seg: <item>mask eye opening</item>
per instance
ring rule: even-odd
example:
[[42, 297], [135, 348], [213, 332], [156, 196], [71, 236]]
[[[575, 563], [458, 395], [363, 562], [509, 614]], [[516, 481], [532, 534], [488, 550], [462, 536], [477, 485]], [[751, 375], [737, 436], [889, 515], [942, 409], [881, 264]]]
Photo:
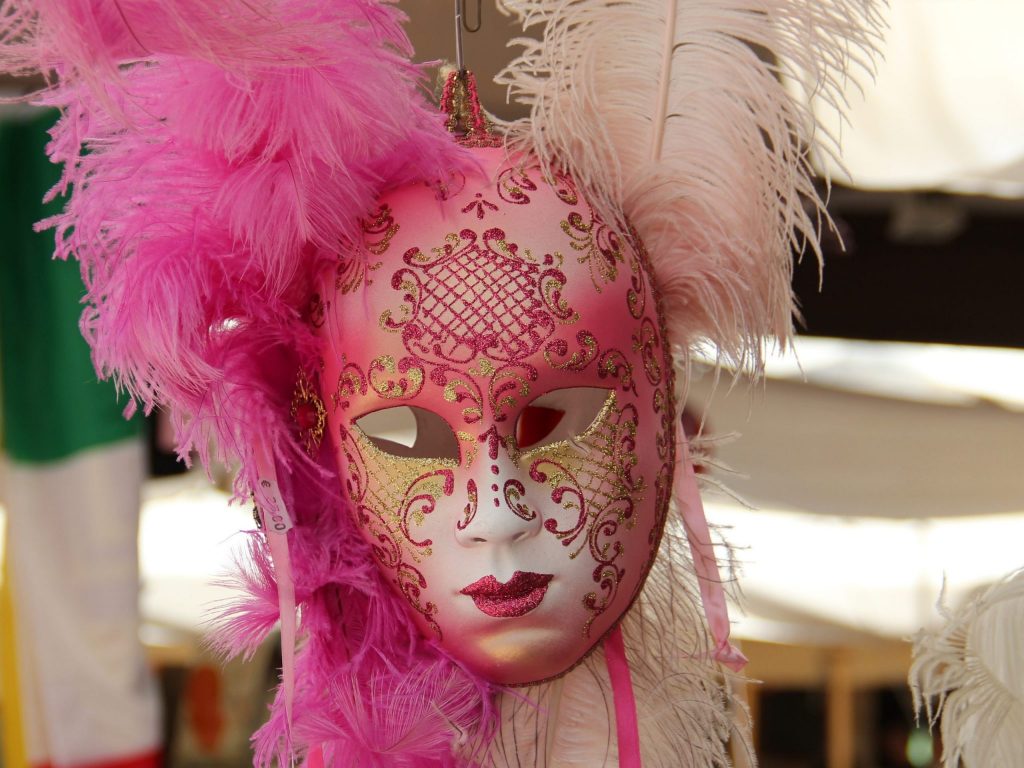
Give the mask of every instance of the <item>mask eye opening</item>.
[[579, 440], [595, 425], [609, 400], [614, 394], [611, 390], [595, 387], [570, 387], [551, 391], [539, 396], [522, 409], [517, 420], [515, 430], [516, 443], [520, 450], [529, 451], [559, 442]]
[[553, 432], [565, 417], [565, 412], [558, 409], [530, 404], [522, 410], [516, 423], [516, 444], [523, 450], [535, 447]]
[[355, 419], [353, 424], [374, 447], [386, 454], [400, 458], [428, 459], [459, 462], [460, 450], [457, 437], [449, 424], [441, 415], [417, 406], [401, 405], [370, 411]]

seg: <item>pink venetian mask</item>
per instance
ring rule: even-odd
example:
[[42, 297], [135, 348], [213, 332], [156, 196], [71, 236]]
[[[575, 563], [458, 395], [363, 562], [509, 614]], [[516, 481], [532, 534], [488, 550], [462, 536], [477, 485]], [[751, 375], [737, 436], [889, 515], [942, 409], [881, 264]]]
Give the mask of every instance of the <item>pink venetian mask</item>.
[[660, 539], [671, 489], [674, 460], [673, 375], [655, 295], [639, 242], [598, 220], [567, 177], [547, 181], [537, 168], [520, 169], [506, 164], [503, 149], [476, 150], [488, 176], [463, 179], [449, 186], [442, 202], [428, 186], [405, 187], [382, 199], [377, 217], [365, 225], [370, 263], [347, 260], [324, 288], [324, 399], [348, 501], [379, 566], [406, 601], [420, 631], [485, 678], [504, 684], [528, 683], [560, 675], [584, 657], [627, 610], [641, 588]]

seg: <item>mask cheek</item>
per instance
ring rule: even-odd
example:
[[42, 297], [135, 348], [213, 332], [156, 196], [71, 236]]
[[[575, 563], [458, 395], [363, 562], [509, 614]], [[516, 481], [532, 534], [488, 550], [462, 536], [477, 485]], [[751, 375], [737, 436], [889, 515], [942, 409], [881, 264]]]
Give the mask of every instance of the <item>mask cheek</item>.
[[627, 402], [621, 405], [613, 395], [594, 425], [576, 441], [554, 444], [524, 457], [523, 468], [534, 485], [533, 498], [546, 496], [542, 509], [544, 530], [559, 543], [569, 563], [567, 571], [578, 586], [577, 597], [585, 612], [583, 635], [587, 638], [603, 632], [627, 605], [635, 591], [650, 555], [652, 538], [649, 534], [654, 498], [653, 477], [649, 481], [641, 470], [637, 453], [638, 412], [634, 405]]
[[356, 428], [341, 429], [342, 441], [341, 452], [346, 479], [346, 495], [361, 533], [372, 549], [375, 562], [395, 589], [411, 607], [415, 620], [425, 635], [442, 638], [442, 630], [438, 622], [439, 606], [431, 591], [436, 571], [436, 534], [441, 516], [447, 514], [455, 488], [455, 466], [443, 461], [392, 456], [379, 449]]

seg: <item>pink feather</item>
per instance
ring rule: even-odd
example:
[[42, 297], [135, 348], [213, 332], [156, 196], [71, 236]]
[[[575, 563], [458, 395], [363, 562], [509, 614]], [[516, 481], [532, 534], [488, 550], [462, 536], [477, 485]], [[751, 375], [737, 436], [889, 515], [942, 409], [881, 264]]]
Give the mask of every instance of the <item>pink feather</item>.
[[[303, 467], [283, 482], [301, 516], [291, 534], [290, 549], [302, 555], [293, 559], [296, 594], [302, 608], [302, 629], [305, 640], [296, 657], [297, 688], [293, 705], [293, 727], [289, 734], [280, 691], [268, 722], [253, 736], [257, 765], [283, 764], [292, 749], [299, 752], [322, 745], [331, 766], [433, 767], [475, 765], [494, 730], [494, 689], [423, 640], [408, 618], [406, 606], [391, 590], [336, 492]], [[256, 537], [251, 564], [241, 571], [238, 581], [250, 597], [222, 610], [213, 646], [229, 653], [247, 653], [266, 637], [276, 620], [277, 599], [273, 573], [260, 537]]]
[[280, 395], [271, 394], [255, 363], [273, 349], [312, 370], [313, 341], [301, 315], [312, 277], [335, 259], [340, 246], [361, 242], [359, 220], [385, 188], [416, 180], [437, 180], [465, 161], [420, 93], [420, 71], [409, 62], [401, 14], [389, 4], [361, 0], [204, 3], [77, 0], [61, 12], [51, 0], [7, 6], [0, 28], [5, 66], [53, 66], [64, 76], [39, 98], [65, 111], [53, 134], [51, 158], [66, 165], [60, 192], [75, 189], [64, 213], [47, 223], [58, 229], [58, 256], [79, 258], [89, 293], [83, 325], [100, 373], [111, 376], [148, 410], [160, 403], [176, 415], [183, 457], [195, 447], [206, 462], [208, 440], [215, 438], [221, 460], [242, 459], [237, 491], [246, 494], [254, 479], [250, 446], [255, 435], [273, 445], [283, 460], [291, 450]]
[[[281, 696], [257, 739], [258, 755], [265, 764], [325, 740], [333, 754], [376, 755], [388, 765], [453, 765], [453, 723], [476, 737], [487, 736], [492, 718], [490, 686], [450, 661], [419, 636], [404, 607], [375, 567], [339, 496], [340, 483], [329, 446], [313, 461], [301, 451], [289, 420], [289, 405], [298, 370], [317, 371], [318, 346], [305, 316], [317, 275], [343, 258], [363, 258], [360, 221], [386, 189], [407, 183], [440, 181], [471, 162], [445, 131], [443, 119], [422, 95], [422, 70], [410, 63], [402, 16], [391, 1], [351, 0], [7, 0], [0, 10], [0, 73], [44, 72], [52, 79], [35, 100], [62, 109], [48, 149], [52, 160], [64, 164], [63, 179], [50, 195], [71, 194], [62, 213], [41, 225], [56, 228], [58, 258], [78, 258], [88, 291], [81, 325], [100, 373], [111, 377], [146, 409], [167, 408], [177, 431], [180, 454], [240, 464], [235, 494], [266, 503], [256, 481], [254, 445], [268, 445], [276, 456], [284, 496], [297, 526], [288, 536], [304, 641], [297, 658], [296, 729], [287, 733]], [[246, 653], [265, 638], [277, 618], [277, 588], [263, 537], [254, 536], [250, 563], [237, 575], [250, 597], [222, 611], [214, 645], [230, 653]], [[356, 705], [364, 693], [393, 715], [365, 717]]]

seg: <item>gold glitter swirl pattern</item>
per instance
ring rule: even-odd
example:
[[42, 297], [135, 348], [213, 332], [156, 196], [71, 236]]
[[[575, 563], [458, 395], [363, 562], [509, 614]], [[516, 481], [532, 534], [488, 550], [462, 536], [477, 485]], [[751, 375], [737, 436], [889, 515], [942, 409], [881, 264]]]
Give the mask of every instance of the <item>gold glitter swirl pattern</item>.
[[[590, 614], [584, 626], [583, 637], [589, 637], [593, 623], [608, 607], [615, 598], [620, 584], [625, 576], [625, 570], [616, 566], [613, 562], [602, 561], [595, 570], [594, 579], [598, 584], [602, 594], [591, 592], [584, 597], [583, 604]], [[620, 544], [615, 556], [622, 553]]]
[[659, 388], [655, 390], [653, 397], [653, 410], [660, 418], [660, 428], [656, 437], [656, 445], [659, 459], [663, 461], [669, 460], [674, 449], [673, 417], [674, 410], [669, 402], [664, 389]]
[[424, 618], [439, 640], [443, 638], [441, 630], [436, 621], [437, 607], [432, 601], [422, 602], [422, 590], [427, 589], [427, 583], [420, 571], [407, 563], [402, 563], [395, 569], [396, 581], [400, 591], [412, 608]]
[[371, 218], [362, 220], [362, 227], [367, 250], [374, 255], [383, 255], [388, 249], [392, 240], [400, 228], [394, 218], [391, 208], [386, 204], [381, 204], [376, 213]]
[[378, 325], [382, 330], [390, 332], [400, 332], [414, 315], [419, 301], [421, 286], [415, 276], [406, 270], [401, 270], [392, 275], [391, 283], [393, 288], [402, 293], [403, 300], [394, 314], [391, 309], [385, 309], [379, 318]]
[[375, 512], [405, 552], [416, 561], [431, 554], [428, 541], [417, 541], [411, 531], [411, 524], [421, 525], [440, 497], [450, 496], [454, 489], [452, 472], [459, 464], [450, 459], [395, 456], [379, 448], [354, 424], [351, 430], [343, 430], [342, 439], [344, 443], [354, 443], [354, 450], [347, 451], [352, 460], [359, 464], [359, 474], [365, 478], [364, 495], [358, 500]]
[[[370, 385], [376, 394], [383, 399], [409, 399], [415, 397], [422, 389], [424, 381], [424, 370], [413, 357], [405, 357], [396, 364], [395, 358], [390, 355], [383, 355], [372, 359], [369, 370], [369, 379]], [[401, 373], [397, 380], [393, 377]]]
[[653, 323], [649, 318], [645, 317], [642, 321], [639, 334], [633, 334], [633, 352], [640, 352], [646, 376], [651, 385], [657, 386], [661, 383], [662, 367], [656, 352], [660, 346], [657, 332]]
[[382, 262], [369, 263], [361, 257], [351, 255], [339, 259], [335, 277], [335, 288], [342, 295], [353, 293], [357, 290], [369, 285], [373, 282], [369, 275], [381, 266]]
[[529, 193], [537, 191], [537, 186], [524, 169], [517, 167], [508, 167], [498, 176], [497, 187], [497, 193], [504, 202], [516, 205], [528, 205], [531, 201]]
[[509, 413], [516, 410], [520, 401], [529, 397], [530, 391], [530, 383], [536, 380], [538, 376], [537, 371], [532, 365], [506, 365], [494, 371], [489, 379], [488, 388], [489, 403], [495, 422], [503, 422], [507, 420]]
[[579, 253], [577, 261], [588, 266], [594, 288], [598, 293], [602, 292], [604, 286], [616, 280], [618, 273], [618, 266], [623, 260], [622, 245], [619, 236], [615, 231], [592, 216], [587, 222], [579, 212], [572, 211], [560, 225], [562, 230], [570, 239], [571, 248]]
[[[630, 247], [624, 250], [629, 255], [630, 277], [630, 286], [627, 292], [627, 306], [632, 316], [638, 320], [645, 316], [648, 282], [649, 261], [642, 242], [632, 227], [624, 237]], [[664, 332], [660, 301], [656, 299], [655, 304], [659, 319], [659, 324]], [[650, 284], [651, 292], [654, 292], [654, 285]]]
[[632, 316], [638, 319], [643, 317], [645, 308], [645, 295], [641, 292], [636, 291], [632, 285], [627, 292], [627, 305]]
[[[551, 500], [557, 504], [562, 512], [569, 511], [576, 516], [572, 523], [562, 528], [554, 517], [550, 517], [544, 521], [544, 528], [558, 538], [565, 547], [572, 547], [583, 531], [588, 519], [588, 506], [586, 496], [582, 488], [583, 484], [577, 479], [572, 470], [555, 459], [543, 458], [532, 462], [529, 471], [532, 480], [552, 486]], [[585, 541], [569, 554], [570, 559], [575, 559], [585, 546]]]
[[358, 505], [357, 510], [357, 515], [360, 525], [369, 532], [374, 556], [378, 563], [386, 570], [395, 570], [401, 565], [403, 557], [401, 549], [386, 526], [372, 510], [364, 505]]
[[546, 179], [549, 186], [551, 186], [559, 200], [569, 206], [574, 206], [578, 204], [580, 200], [575, 183], [567, 174], [557, 174], [554, 179]]
[[602, 353], [598, 362], [598, 374], [601, 379], [610, 378], [618, 381], [623, 391], [632, 392], [635, 397], [637, 393], [637, 387], [634, 379], [633, 366], [622, 351], [615, 349], [609, 349]]
[[[636, 260], [632, 284], [645, 297], [647, 292], [642, 290], [646, 280], [653, 300], [663, 365], [665, 373], [662, 385], [659, 389], [664, 407], [661, 418], [662, 428], [660, 438], [667, 451], [667, 459], [659, 475], [666, 489], [663, 496], [659, 496], [656, 508], [658, 523], [654, 530], [658, 535], [652, 535], [650, 556], [644, 570], [648, 572], [656, 557], [671, 494], [673, 469], [677, 460], [675, 440], [676, 429], [682, 428], [677, 423], [674, 395], [675, 387], [675, 374], [671, 352], [671, 341], [667, 329], [663, 298], [654, 279], [650, 259], [643, 242], [634, 228], [630, 225], [627, 237]], [[655, 408], [659, 405], [656, 393], [652, 404]]]
[[526, 521], [531, 521], [536, 519], [538, 514], [536, 510], [531, 509], [523, 500], [526, 493], [526, 489], [523, 483], [515, 479], [509, 479], [504, 482], [503, 494], [506, 506], [511, 511], [517, 516]]
[[[383, 255], [388, 249], [392, 240], [401, 227], [395, 222], [391, 208], [386, 204], [381, 204], [377, 211], [370, 217], [361, 221], [367, 252], [376, 256]], [[382, 261], [370, 262], [361, 256], [340, 257], [335, 278], [335, 288], [342, 296], [352, 293], [359, 289], [372, 285], [371, 273], [380, 268]]]
[[[537, 184], [530, 175], [531, 171], [540, 174], [540, 169], [536, 165], [525, 167], [520, 165], [506, 168], [498, 175], [497, 188], [498, 194], [502, 201], [516, 205], [529, 205], [532, 201], [529, 193], [536, 192], [538, 188]], [[579, 202], [579, 196], [575, 185], [571, 178], [564, 174], [558, 174], [553, 178], [543, 177], [543, 181], [554, 193], [561, 202], [569, 206], [576, 206]]]
[[[475, 381], [463, 373], [446, 366], [435, 368], [431, 374], [431, 381], [442, 388], [442, 395], [445, 401], [462, 405], [461, 415], [466, 425], [472, 425], [481, 421], [484, 415], [483, 406], [483, 397]], [[449, 374], [454, 374], [460, 378], [449, 379]]]
[[[569, 345], [564, 339], [555, 339], [548, 343], [545, 349], [544, 358], [552, 368], [579, 372], [587, 368], [596, 357], [598, 352], [598, 344], [594, 334], [587, 330], [581, 330], [576, 335], [576, 341], [580, 345], [578, 350], [574, 351], [569, 355]], [[561, 362], [554, 359], [561, 358]]]
[[347, 356], [341, 355], [341, 369], [335, 389], [331, 396], [332, 402], [335, 410], [340, 409], [344, 410], [351, 406], [351, 397], [360, 396], [367, 394], [367, 379], [365, 374], [357, 364], [348, 361]]
[[429, 539], [417, 540], [411, 532], [412, 524], [422, 526], [427, 516], [435, 511], [438, 497], [451, 496], [454, 489], [454, 475], [452, 469], [446, 468], [425, 472], [410, 483], [405, 492], [398, 514], [400, 532], [409, 545], [417, 549], [424, 557], [432, 554], [429, 548], [433, 542]]
[[380, 449], [355, 425], [350, 429], [340, 429], [341, 446], [347, 467], [346, 478], [348, 496], [355, 504], [359, 524], [369, 532], [375, 556], [380, 566], [393, 573], [396, 585], [414, 610], [422, 616], [440, 637], [440, 630], [434, 617], [438, 608], [430, 602], [422, 603], [421, 594], [427, 583], [415, 565], [432, 555], [430, 538], [419, 538], [415, 532], [437, 508], [439, 499], [453, 496], [456, 462], [449, 459], [419, 458], [395, 456]]
[[546, 308], [557, 318], [565, 324], [575, 323], [579, 318], [579, 314], [572, 310], [567, 301], [563, 298], [562, 293], [567, 281], [564, 273], [558, 269], [547, 269], [540, 275], [540, 286]]

